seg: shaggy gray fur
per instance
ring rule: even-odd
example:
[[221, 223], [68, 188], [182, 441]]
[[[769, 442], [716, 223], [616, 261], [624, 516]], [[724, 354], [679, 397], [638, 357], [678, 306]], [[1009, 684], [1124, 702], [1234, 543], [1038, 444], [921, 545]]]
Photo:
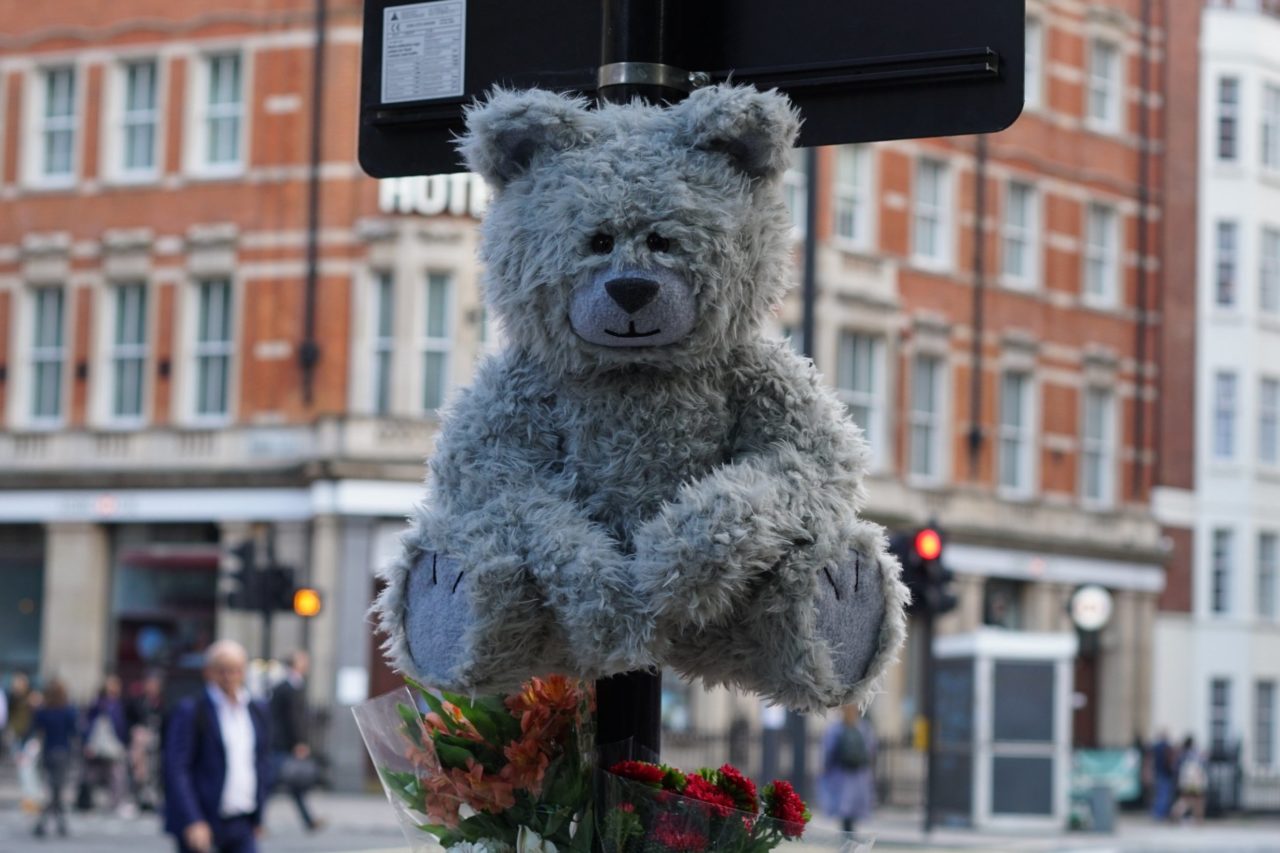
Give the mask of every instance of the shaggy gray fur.
[[[591, 677], [664, 664], [711, 682], [741, 686], [798, 709], [868, 701], [904, 639], [906, 594], [880, 528], [858, 519], [868, 453], [863, 438], [808, 363], [760, 331], [790, 280], [789, 223], [779, 186], [799, 124], [785, 97], [734, 85], [698, 90], [676, 106], [609, 105], [589, 110], [586, 102], [542, 91], [498, 91], [470, 112], [461, 151], [497, 190], [481, 232], [486, 297], [510, 337], [510, 348], [480, 365], [474, 384], [453, 400], [429, 466], [428, 492], [376, 608], [396, 667], [454, 690], [508, 689], [531, 674], [559, 671]], [[636, 293], [608, 297], [607, 282], [643, 277], [661, 285], [647, 305]], [[664, 330], [646, 345], [601, 338], [620, 322]]]

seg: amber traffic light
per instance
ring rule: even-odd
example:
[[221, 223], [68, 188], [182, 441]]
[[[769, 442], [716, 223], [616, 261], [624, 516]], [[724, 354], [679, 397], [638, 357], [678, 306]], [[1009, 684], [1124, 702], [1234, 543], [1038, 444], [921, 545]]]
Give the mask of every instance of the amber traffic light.
[[298, 616], [311, 617], [318, 615], [322, 608], [322, 598], [315, 588], [303, 587], [295, 590], [293, 597], [293, 610]]

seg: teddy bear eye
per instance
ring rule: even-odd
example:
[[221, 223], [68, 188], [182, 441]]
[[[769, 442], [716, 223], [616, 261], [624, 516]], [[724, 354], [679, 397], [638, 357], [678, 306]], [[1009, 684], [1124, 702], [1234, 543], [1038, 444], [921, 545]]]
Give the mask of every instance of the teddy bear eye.
[[658, 252], [668, 252], [670, 249], [670, 240], [655, 233], [649, 233], [647, 240], [647, 246], [651, 251]]
[[613, 250], [614, 244], [614, 239], [611, 235], [603, 233], [597, 233], [591, 238], [590, 245], [591, 251], [597, 254], [608, 254]]

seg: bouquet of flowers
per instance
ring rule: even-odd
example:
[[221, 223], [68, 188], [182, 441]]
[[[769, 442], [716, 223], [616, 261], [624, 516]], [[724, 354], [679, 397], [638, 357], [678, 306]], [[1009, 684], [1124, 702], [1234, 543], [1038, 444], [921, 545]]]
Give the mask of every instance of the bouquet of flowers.
[[602, 846], [606, 853], [699, 853], [711, 850], [727, 853], [767, 853], [786, 841], [795, 841], [804, 837], [812, 814], [788, 782], [776, 780], [758, 792], [755, 784], [737, 769], [727, 763], [717, 770], [704, 768], [688, 775], [666, 765], [640, 761], [621, 761], [612, 766], [602, 775], [604, 812], [600, 825]]
[[594, 749], [590, 723], [594, 709], [594, 693], [588, 685], [560, 676], [527, 681], [515, 695], [466, 698], [413, 683], [356, 708], [357, 722], [385, 790], [415, 851], [434, 846], [434, 840], [452, 853], [590, 853], [592, 830], [589, 810]]

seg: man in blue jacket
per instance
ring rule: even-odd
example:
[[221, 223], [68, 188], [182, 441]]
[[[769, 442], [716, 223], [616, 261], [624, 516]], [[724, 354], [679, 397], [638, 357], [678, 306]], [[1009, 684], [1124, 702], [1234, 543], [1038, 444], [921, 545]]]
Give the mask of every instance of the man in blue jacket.
[[251, 699], [244, 685], [247, 655], [240, 644], [224, 640], [210, 645], [205, 658], [206, 691], [182, 702], [173, 712], [164, 737], [165, 805], [165, 829], [176, 838], [179, 853], [256, 853], [256, 842], [267, 792], [270, 786], [270, 738], [266, 711]]

